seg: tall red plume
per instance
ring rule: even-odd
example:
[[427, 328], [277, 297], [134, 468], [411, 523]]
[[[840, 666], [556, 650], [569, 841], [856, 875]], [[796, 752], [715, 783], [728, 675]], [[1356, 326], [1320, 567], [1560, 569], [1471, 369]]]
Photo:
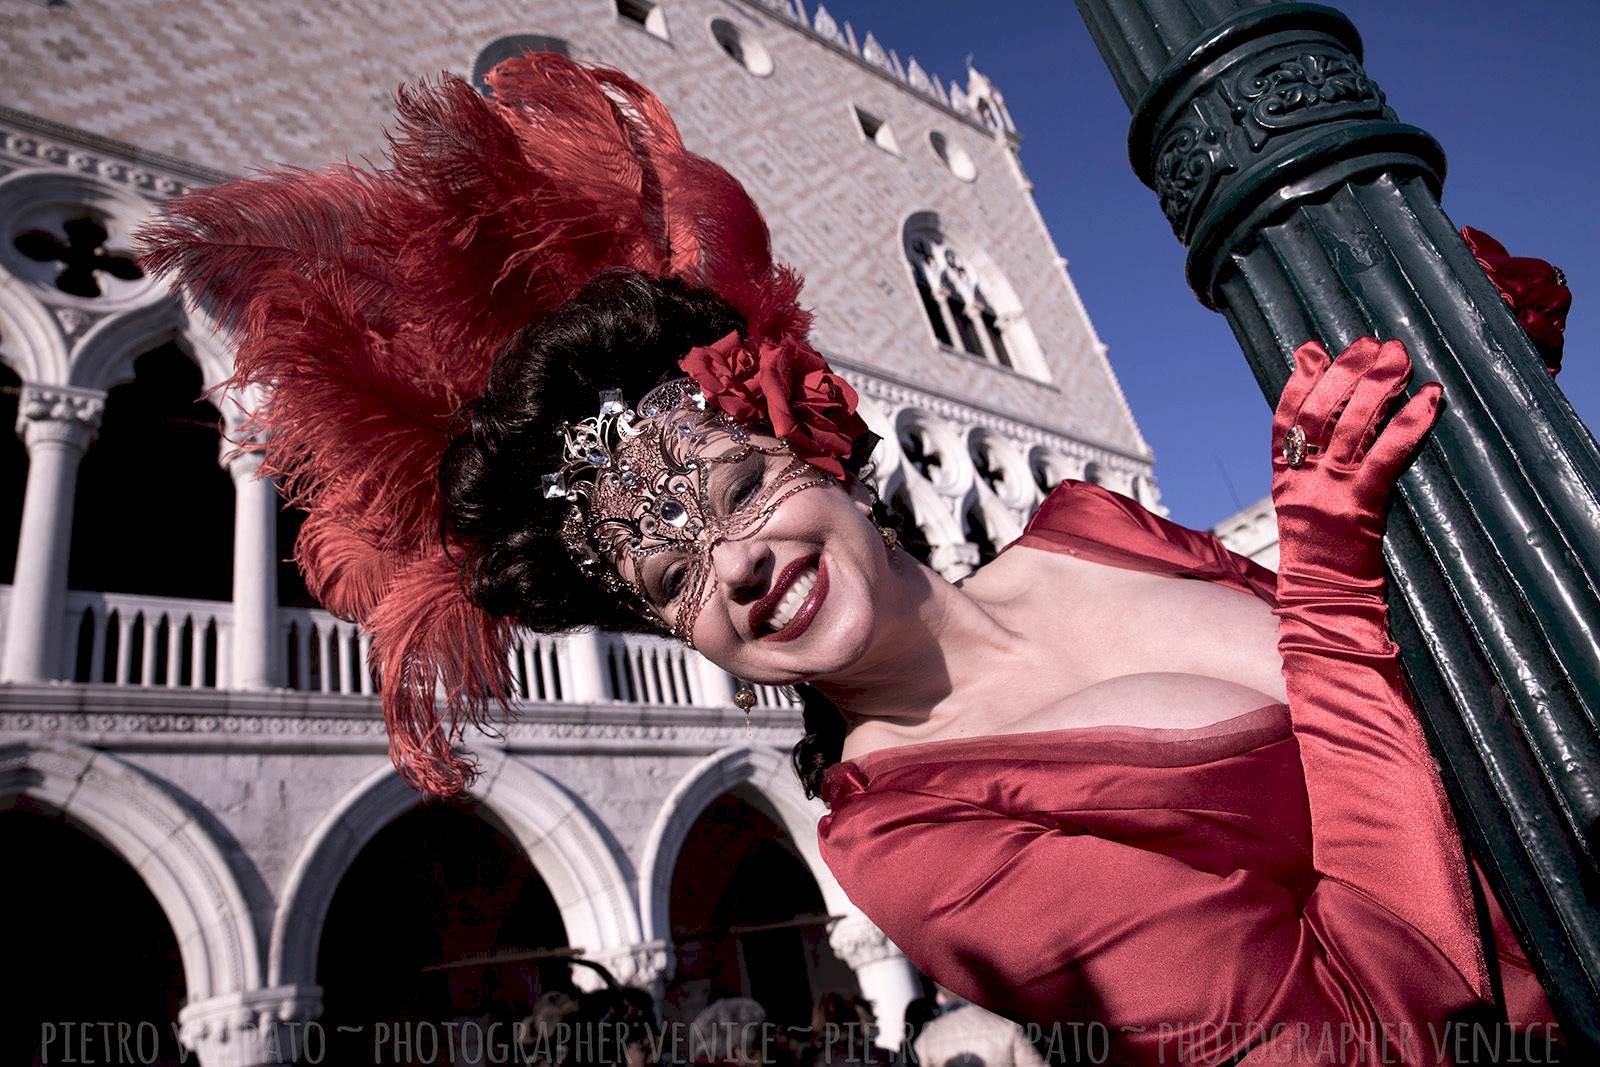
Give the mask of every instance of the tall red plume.
[[472, 605], [439, 538], [437, 473], [452, 413], [483, 389], [494, 353], [513, 332], [570, 298], [599, 271], [616, 265], [681, 278], [717, 291], [747, 317], [751, 337], [804, 336], [810, 317], [798, 307], [799, 276], [772, 263], [767, 226], [743, 187], [722, 168], [687, 152], [661, 101], [624, 75], [543, 52], [505, 61], [489, 74], [491, 100], [454, 75], [399, 90], [386, 167], [369, 171], [346, 164], [323, 171], [285, 170], [176, 198], [140, 235], [145, 270], [171, 275], [189, 299], [237, 335], [235, 373], [221, 388], [269, 387], [235, 443], [265, 455], [261, 473], [279, 477], [286, 497], [310, 512], [295, 551], [313, 594], [335, 615], [361, 622], [372, 637], [369, 665], [379, 680], [393, 763], [411, 783], [431, 793], [454, 794], [469, 786], [475, 769], [455, 748], [468, 725], [488, 728], [491, 703], [509, 716], [511, 627]]

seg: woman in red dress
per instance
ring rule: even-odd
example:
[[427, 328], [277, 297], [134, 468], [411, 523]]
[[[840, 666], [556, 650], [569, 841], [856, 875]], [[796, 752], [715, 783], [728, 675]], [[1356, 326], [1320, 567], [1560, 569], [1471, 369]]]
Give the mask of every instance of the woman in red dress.
[[974, 1002], [1022, 1022], [1098, 1026], [1113, 1061], [1446, 1062], [1471, 1057], [1447, 1023], [1504, 1014], [1522, 1027], [1549, 1022], [1551, 1013], [1496, 905], [1480, 930], [1467, 862], [1386, 629], [1380, 542], [1390, 487], [1433, 422], [1441, 387], [1426, 383], [1384, 424], [1410, 379], [1402, 345], [1359, 340], [1334, 361], [1314, 342], [1301, 347], [1271, 428], [1282, 568], [1274, 574], [1112, 492], [1070, 479], [1049, 495], [1019, 539], [967, 580], [952, 585], [897, 548], [892, 522], [863, 471], [876, 440], [855, 412], [856, 395], [807, 342], [797, 276], [772, 262], [761, 216], [731, 176], [685, 151], [658, 100], [623, 76], [543, 54], [509, 61], [491, 73], [492, 100], [455, 78], [402, 94], [389, 168], [273, 175], [185, 196], [147, 234], [149, 268], [168, 272], [239, 338], [234, 386], [266, 388], [242, 436], [309, 516], [295, 553], [322, 603], [370, 632], [396, 767], [423, 790], [457, 793], [474, 772], [462, 733], [513, 693], [507, 658], [516, 625], [550, 632], [591, 625], [674, 634], [739, 678], [803, 688], [808, 734], [795, 753], [802, 782], [830, 806], [818, 829], [823, 855], [847, 893], [927, 975]]

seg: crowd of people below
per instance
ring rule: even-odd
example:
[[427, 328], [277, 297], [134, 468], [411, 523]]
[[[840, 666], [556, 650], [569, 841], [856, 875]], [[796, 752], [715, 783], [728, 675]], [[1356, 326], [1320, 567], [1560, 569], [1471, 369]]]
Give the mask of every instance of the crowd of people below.
[[899, 1042], [881, 1032], [870, 1002], [855, 994], [831, 991], [816, 996], [809, 1027], [771, 1024], [766, 1008], [749, 997], [726, 997], [710, 1003], [687, 1027], [662, 1025], [650, 993], [625, 986], [574, 994], [556, 991], [544, 993], [516, 1029], [523, 1060], [538, 1067], [889, 1067], [1045, 1067], [1047, 1061], [1021, 1026], [940, 989], [937, 996], [918, 997], [908, 1005]]

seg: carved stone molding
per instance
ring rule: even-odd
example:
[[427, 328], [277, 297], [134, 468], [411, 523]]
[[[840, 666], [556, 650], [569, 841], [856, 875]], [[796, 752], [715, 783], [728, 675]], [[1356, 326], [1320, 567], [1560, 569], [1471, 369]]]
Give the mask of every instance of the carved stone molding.
[[103, 317], [85, 309], [74, 306], [56, 306], [49, 309], [61, 329], [63, 337], [70, 343], [78, 338]]
[[23, 383], [15, 429], [30, 449], [41, 442], [65, 443], [85, 450], [97, 433], [104, 410], [105, 392], [67, 386]]
[[[87, 735], [105, 744], [159, 737], [165, 745], [187, 737], [206, 747], [237, 748], [325, 748], [387, 751], [385, 729], [375, 698], [348, 697], [342, 699], [355, 706], [370, 706], [369, 712], [346, 715], [302, 715], [287, 711], [280, 715], [227, 712], [180, 712], [157, 710], [55, 711], [0, 711], [0, 734], [50, 734]], [[504, 739], [482, 747], [512, 750], [628, 750], [638, 747], [691, 751], [711, 750], [747, 741], [744, 725], [536, 721], [522, 720], [500, 729]], [[796, 715], [793, 722], [753, 724], [753, 745], [784, 747], [798, 739], [801, 728]], [[100, 694], [86, 689], [86, 700]], [[783, 718], [781, 710], [771, 717]]]
[[205, 1067], [258, 1067], [269, 1064], [289, 1064], [297, 1061], [296, 1028], [290, 1025], [316, 1018], [322, 1011], [322, 990], [315, 986], [288, 985], [221, 995], [184, 1006], [179, 1013], [179, 1040], [187, 1048], [195, 1052]]
[[[593, 953], [587, 957], [606, 967], [621, 985], [648, 988], [670, 981], [676, 967], [676, 957], [672, 945], [664, 940], [653, 940], [613, 950]], [[582, 968], [574, 968], [574, 978], [580, 980], [587, 974], [594, 975]]]
[[158, 161], [152, 153], [8, 109], [0, 107], [0, 159], [10, 159], [25, 164], [63, 168], [84, 175], [99, 178], [159, 199], [179, 195], [197, 186], [229, 181], [230, 175], [173, 161]]
[[855, 972], [875, 963], [903, 955], [896, 945], [874, 924], [863, 914], [858, 913], [846, 916], [835, 924], [829, 932], [829, 942], [835, 954]]

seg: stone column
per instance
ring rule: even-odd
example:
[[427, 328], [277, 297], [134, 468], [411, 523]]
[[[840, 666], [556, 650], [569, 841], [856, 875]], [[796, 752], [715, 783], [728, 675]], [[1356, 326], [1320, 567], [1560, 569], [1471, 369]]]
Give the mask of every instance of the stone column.
[[223, 461], [236, 485], [231, 638], [231, 689], [270, 689], [284, 684], [277, 665], [280, 661], [277, 628], [277, 521], [279, 505], [275, 479], [257, 476], [263, 459], [259, 452], [239, 452], [226, 439], [223, 443]]
[[16, 428], [28, 451], [29, 465], [13, 583], [10, 598], [1, 679], [16, 682], [40, 682], [63, 677], [62, 640], [74, 501], [79, 463], [99, 428], [105, 400], [104, 392], [65, 386], [24, 383]]
[[903, 1036], [906, 1007], [921, 993], [917, 970], [890, 940], [863, 913], [851, 910], [829, 932], [829, 943], [836, 955], [855, 972], [863, 997], [872, 1003], [878, 1027], [878, 1045], [884, 1049], [898, 1050]]
[[180, 1042], [196, 1054], [201, 1067], [278, 1067], [295, 1063], [303, 1052], [311, 1063], [326, 1052], [315, 1029], [304, 1025], [322, 1012], [320, 987], [288, 985], [219, 995], [182, 1007], [178, 1018]]
[[565, 634], [560, 639], [563, 655], [560, 662], [565, 672], [563, 676], [563, 691], [567, 700], [575, 703], [590, 704], [603, 702], [612, 698], [607, 651], [610, 637], [597, 629], [590, 628]]
[[949, 307], [950, 290], [946, 285], [938, 283], [938, 279], [934, 279], [937, 286], [934, 290], [935, 302], [938, 308], [938, 313], [945, 324], [947, 332], [950, 338], [950, 346], [958, 351], [964, 351], [964, 347], [955, 317]]
[[702, 655], [691, 652], [698, 669], [702, 702], [706, 707], [734, 707], [733, 695], [737, 687], [737, 679]]

